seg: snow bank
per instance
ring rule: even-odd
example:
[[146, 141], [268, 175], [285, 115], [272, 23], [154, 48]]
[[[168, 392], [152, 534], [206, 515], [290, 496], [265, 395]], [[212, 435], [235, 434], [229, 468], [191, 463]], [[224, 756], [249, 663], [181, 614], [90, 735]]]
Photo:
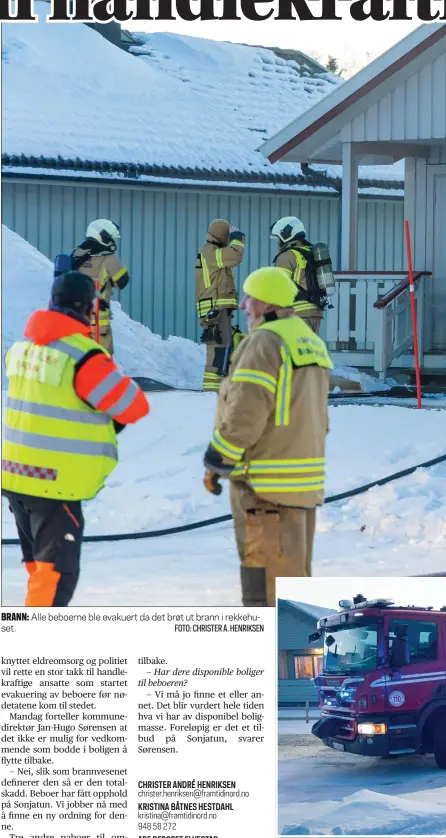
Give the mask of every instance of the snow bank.
[[[427, 791], [425, 803], [417, 794], [415, 799], [411, 799], [411, 795], [405, 796], [397, 796], [375, 792], [365, 789], [347, 797], [341, 802], [333, 801], [319, 801], [317, 805], [317, 814], [310, 814], [308, 804], [298, 804], [294, 807], [298, 823], [284, 824], [280, 834], [285, 836], [300, 835], [348, 835], [353, 836], [392, 835], [446, 835], [446, 802], [439, 803], [433, 800]], [[341, 781], [338, 775], [337, 782]]]
[[[129, 375], [147, 377], [175, 387], [190, 389], [200, 389], [205, 356], [204, 347], [184, 338], [170, 337], [165, 340], [125, 314], [118, 303], [113, 303], [113, 330], [116, 350], [115, 359]], [[2, 358], [13, 342], [21, 337], [27, 320], [34, 310], [47, 307], [53, 274], [53, 265], [48, 259], [13, 231], [2, 224]], [[3, 376], [3, 385], [7, 388], [7, 378]]]
[[[48, 3], [36, 2], [34, 7], [40, 21], [33, 25], [18, 23], [2, 25], [2, 150], [4, 154], [114, 162], [243, 173], [300, 174], [300, 164], [270, 163], [257, 148], [291, 119], [309, 108], [342, 83], [341, 79], [327, 71], [316, 77], [302, 64], [276, 56], [271, 50], [166, 33], [136, 34], [142, 45], [128, 53], [114, 46], [93, 30], [82, 24], [47, 24]], [[359, 176], [381, 180], [401, 178], [401, 167], [363, 167]], [[330, 167], [338, 175], [340, 168]]]

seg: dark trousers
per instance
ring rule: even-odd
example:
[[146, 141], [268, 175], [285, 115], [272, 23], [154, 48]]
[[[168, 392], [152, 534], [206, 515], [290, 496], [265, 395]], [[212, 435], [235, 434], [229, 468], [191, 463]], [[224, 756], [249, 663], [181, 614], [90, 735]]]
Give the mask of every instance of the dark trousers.
[[79, 578], [81, 549], [84, 523], [80, 501], [60, 501], [3, 491], [16, 522], [23, 560], [29, 575], [27, 596], [24, 605], [36, 607], [67, 607], [72, 598]]

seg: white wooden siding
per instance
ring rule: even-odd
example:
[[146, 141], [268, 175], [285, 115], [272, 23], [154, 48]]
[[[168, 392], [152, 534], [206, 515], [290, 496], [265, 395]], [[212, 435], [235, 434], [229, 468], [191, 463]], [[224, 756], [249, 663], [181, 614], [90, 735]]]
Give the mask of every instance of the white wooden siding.
[[444, 140], [446, 136], [446, 54], [442, 54], [389, 93], [351, 121], [343, 131], [343, 138], [356, 142], [419, 140]]

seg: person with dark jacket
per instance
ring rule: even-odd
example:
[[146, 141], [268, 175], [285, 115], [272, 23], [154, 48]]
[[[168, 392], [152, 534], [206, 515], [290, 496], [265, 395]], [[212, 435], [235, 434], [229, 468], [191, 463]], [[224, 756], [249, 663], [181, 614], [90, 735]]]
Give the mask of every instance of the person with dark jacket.
[[84, 524], [81, 501], [95, 497], [118, 462], [117, 434], [128, 424], [134, 423], [149, 413], [149, 405], [143, 392], [133, 380], [121, 372], [107, 352], [91, 338], [91, 320], [95, 297], [94, 281], [83, 273], [72, 271], [55, 278], [48, 311], [35, 311], [26, 325], [24, 337], [13, 345], [6, 355], [6, 370], [9, 382], [5, 413], [2, 453], [2, 491], [15, 518], [24, 563], [29, 575], [25, 606], [44, 607], [69, 606], [79, 578], [81, 548]]

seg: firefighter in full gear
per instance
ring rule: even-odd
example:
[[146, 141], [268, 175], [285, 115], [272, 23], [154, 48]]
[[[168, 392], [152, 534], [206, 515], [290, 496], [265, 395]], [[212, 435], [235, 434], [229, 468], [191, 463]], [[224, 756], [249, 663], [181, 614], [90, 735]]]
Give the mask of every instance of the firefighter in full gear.
[[196, 299], [198, 315], [202, 329], [201, 342], [206, 345], [206, 363], [203, 381], [203, 390], [218, 391], [225, 372], [224, 367], [232, 342], [232, 327], [231, 323], [233, 311], [239, 306], [233, 268], [240, 264], [244, 256], [245, 235], [236, 228], [223, 219], [216, 219], [210, 224], [205, 242], [197, 255], [196, 266]]
[[279, 268], [265, 266], [250, 274], [243, 285], [245, 295], [240, 306], [248, 313], [249, 333], [234, 354], [230, 371], [220, 390], [213, 436], [204, 457], [206, 471], [204, 482], [207, 489], [215, 494], [220, 494], [219, 477], [230, 478], [230, 495], [237, 547], [241, 563], [242, 598], [244, 606], [275, 606], [275, 577], [310, 576], [317, 506], [324, 501], [325, 443], [328, 426], [328, 408], [329, 372], [332, 364], [324, 342], [293, 310], [295, 287], [288, 274]]
[[[97, 219], [89, 224], [86, 231], [86, 239], [71, 254], [74, 271], [78, 270], [94, 279], [99, 296], [99, 342], [112, 356], [114, 352], [113, 338], [111, 324], [112, 315], [111, 310], [111, 298], [115, 290], [123, 290], [129, 282], [129, 276], [128, 269], [121, 262], [116, 255], [116, 242], [120, 237], [120, 231], [118, 225], [107, 219]], [[94, 311], [92, 321], [94, 335], [96, 324], [96, 314]]]
[[293, 308], [298, 315], [319, 335], [323, 313], [323, 309], [317, 305], [315, 301], [309, 299], [310, 295], [306, 276], [307, 256], [312, 246], [306, 237], [306, 231], [302, 221], [295, 217], [286, 217], [277, 221], [271, 228], [271, 238], [277, 238], [279, 247], [278, 252], [274, 259], [275, 266], [286, 270], [297, 287]]
[[102, 488], [107, 477], [117, 465], [118, 455], [117, 435], [127, 424], [136, 422], [148, 413], [149, 405], [143, 392], [131, 378], [122, 374], [108, 353], [91, 338], [91, 319], [95, 297], [95, 283], [83, 273], [71, 271], [54, 279], [49, 310], [35, 312], [28, 321], [23, 339], [13, 344], [6, 357], [6, 368], [9, 384], [4, 420], [2, 456], [2, 493], [7, 499], [16, 522], [24, 565], [29, 575], [25, 605], [37, 607], [66, 607], [71, 600], [78, 582], [84, 521], [80, 501], [93, 498]]

